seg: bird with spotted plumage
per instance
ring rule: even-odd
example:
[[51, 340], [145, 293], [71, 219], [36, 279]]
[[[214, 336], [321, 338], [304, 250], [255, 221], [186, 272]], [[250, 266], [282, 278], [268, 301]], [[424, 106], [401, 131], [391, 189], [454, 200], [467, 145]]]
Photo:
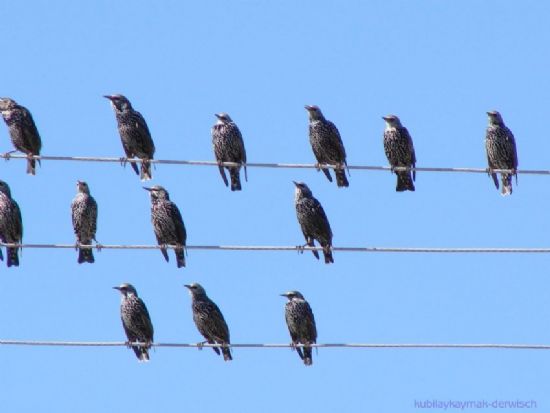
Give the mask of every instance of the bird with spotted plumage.
[[166, 247], [168, 245], [174, 246], [177, 268], [185, 267], [186, 263], [185, 258], [185, 248], [187, 236], [185, 226], [180, 212], [176, 204], [170, 200], [169, 192], [159, 184], [152, 187], [144, 187], [145, 190], [149, 191], [151, 200], [151, 220], [158, 244], [161, 246], [161, 252], [168, 263], [169, 259]]
[[[128, 283], [124, 283], [118, 286], [112, 288], [119, 290], [121, 294], [121, 304], [120, 309], [122, 324], [128, 340], [127, 345], [132, 348], [139, 361], [144, 362], [149, 361], [149, 350], [154, 340], [154, 331], [150, 316], [146, 306], [142, 299], [138, 295], [134, 286]], [[131, 346], [130, 343], [145, 343], [145, 346]]]
[[104, 97], [110, 100], [115, 113], [118, 129], [122, 144], [126, 157], [122, 159], [124, 165], [130, 158], [139, 158], [141, 161], [141, 173], [135, 162], [130, 162], [131, 166], [137, 175], [140, 175], [141, 181], [152, 180], [151, 161], [154, 158], [155, 146], [145, 119], [138, 111], [134, 110], [129, 100], [124, 96], [120, 94], [113, 95], [105, 95]]
[[400, 192], [405, 191], [415, 191], [414, 183], [416, 176], [416, 171], [404, 170], [406, 171], [395, 171], [394, 167], [403, 167], [414, 168], [416, 165], [416, 158], [413, 143], [411, 136], [406, 128], [402, 126], [400, 119], [394, 115], [382, 116], [386, 123], [383, 138], [384, 148], [386, 156], [391, 166], [391, 170], [397, 174], [397, 182], [396, 191]]
[[[185, 284], [185, 287], [189, 290], [192, 300], [192, 311], [194, 323], [202, 336], [206, 339], [205, 343], [221, 345], [221, 352], [225, 361], [233, 360], [229, 346], [230, 342], [230, 333], [226, 322], [219, 308], [207, 295], [203, 287], [199, 283]], [[212, 347], [216, 354], [220, 355], [220, 349], [217, 347]]]
[[502, 188], [501, 193], [503, 196], [512, 195], [512, 177], [515, 176], [517, 185], [517, 173], [518, 161], [516, 144], [514, 136], [510, 129], [505, 125], [501, 115], [498, 111], [487, 111], [488, 119], [488, 126], [486, 132], [486, 138], [485, 142], [489, 168], [489, 173], [492, 177], [496, 188], [499, 189], [499, 183], [497, 175], [493, 170], [496, 169], [505, 169], [512, 171], [509, 173], [501, 173]]
[[[323, 249], [324, 259], [326, 264], [335, 262], [332, 255], [332, 242], [333, 234], [328, 219], [322, 206], [318, 200], [312, 194], [312, 192], [306, 184], [302, 182], [297, 182], [293, 181], [295, 186], [295, 205], [298, 221], [306, 241], [305, 246], [314, 247], [314, 240], [317, 240]], [[316, 249], [311, 251], [318, 260], [319, 255]]]
[[[28, 109], [18, 104], [15, 100], [8, 98], [0, 98], [0, 112], [5, 122], [8, 127], [10, 136], [12, 143], [16, 150], [24, 153], [28, 156], [27, 163], [27, 174], [35, 175], [36, 171], [36, 160], [31, 157], [35, 156], [39, 156], [42, 145], [41, 139], [39, 133], [32, 116]], [[7, 159], [9, 159], [9, 153], [7, 153]], [[37, 163], [41, 164], [39, 158]]]
[[[23, 228], [21, 212], [18, 203], [12, 198], [10, 186], [4, 181], [0, 180], [0, 240], [4, 243], [15, 244], [19, 244], [22, 242]], [[7, 247], [6, 251], [7, 255], [7, 267], [19, 266], [18, 248], [11, 247]], [[3, 256], [0, 249], [0, 260], [3, 260]]]
[[318, 106], [312, 105], [306, 105], [305, 108], [308, 112], [309, 120], [309, 138], [311, 146], [317, 161], [317, 170], [321, 169], [331, 183], [332, 179], [329, 168], [319, 166], [323, 164], [335, 165], [334, 171], [336, 178], [337, 187], [348, 187], [349, 183], [346, 176], [346, 170], [347, 166], [346, 157], [346, 152], [340, 134], [334, 123], [326, 119]]
[[231, 191], [238, 191], [242, 190], [240, 178], [240, 168], [244, 165], [245, 180], [247, 181], [247, 176], [246, 161], [247, 161], [243, 138], [239, 128], [227, 113], [219, 113], [214, 115], [219, 119], [213, 126], [211, 130], [213, 147], [216, 160], [218, 163], [219, 171], [226, 186], [230, 185], [229, 184], [225, 173], [224, 166], [220, 164], [226, 162], [231, 162], [241, 164], [238, 166], [229, 166], [225, 167], [229, 172], [231, 183]]
[[91, 245], [93, 240], [97, 242], [96, 238], [97, 220], [98, 209], [96, 201], [90, 193], [89, 187], [87, 183], [79, 180], [77, 183], [77, 193], [71, 204], [72, 222], [78, 248], [79, 252], [78, 259], [79, 264], [86, 262], [89, 263], [94, 263], [95, 259], [91, 248], [80, 248], [79, 245]]
[[[296, 350], [299, 356], [303, 361], [306, 366], [312, 365], [312, 348], [309, 346], [316, 343], [317, 337], [317, 332], [315, 320], [311, 307], [300, 292], [296, 291], [289, 291], [280, 295], [288, 298], [288, 300], [285, 305], [285, 319], [292, 340], [291, 344]], [[295, 347], [299, 344], [303, 344], [303, 352], [301, 347]]]

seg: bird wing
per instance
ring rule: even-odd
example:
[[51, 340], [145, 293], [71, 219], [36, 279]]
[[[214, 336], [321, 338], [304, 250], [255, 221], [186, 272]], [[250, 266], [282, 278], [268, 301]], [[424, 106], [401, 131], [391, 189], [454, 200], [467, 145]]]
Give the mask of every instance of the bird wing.
[[14, 239], [18, 240], [18, 242], [21, 242], [23, 237], [23, 228], [21, 211], [18, 204], [15, 200], [12, 200], [15, 217], [16, 218], [14, 224], [14, 234], [12, 234]]
[[22, 108], [22, 113], [23, 117], [22, 121], [23, 129], [23, 138], [25, 147], [29, 149], [32, 153], [38, 155], [41, 149], [41, 139], [38, 131], [32, 116], [30, 112], [26, 108]]
[[145, 304], [139, 297], [137, 305], [139, 311], [138, 311], [140, 319], [137, 321], [142, 328], [142, 330], [144, 335], [148, 340], [153, 341], [154, 331], [152, 323], [150, 317], [149, 313]]
[[171, 217], [174, 224], [175, 234], [178, 243], [185, 245], [186, 241], [187, 234], [186, 233], [186, 229], [179, 209], [175, 203], [170, 202], [169, 207]]
[[337, 154], [338, 158], [343, 160], [343, 163], [346, 164], [346, 153], [345, 148], [338, 129], [332, 122], [328, 121], [327, 123], [330, 133], [331, 138], [332, 136], [331, 142], [334, 150]]
[[327, 241], [332, 239], [332, 233], [330, 225], [326, 214], [320, 202], [315, 198], [309, 198], [307, 205], [310, 210], [317, 218], [312, 221], [314, 228], [315, 234], [315, 238], [320, 238], [320, 234], [324, 236], [322, 238], [327, 238]]
[[313, 313], [311, 308], [308, 302], [304, 302], [304, 318], [305, 328], [307, 332], [307, 338], [309, 342], [315, 343], [317, 339], [317, 332], [316, 325]]
[[513, 133], [507, 128], [506, 140], [507, 144], [506, 146], [507, 150], [507, 154], [512, 161], [513, 169], [517, 169], [518, 165], [517, 149], [515, 139]]
[[230, 336], [228, 327], [222, 313], [217, 305], [214, 302], [210, 301], [204, 304], [205, 306], [204, 310], [208, 317], [206, 321], [206, 325], [208, 326], [208, 331], [204, 335], [208, 338], [213, 340], [217, 342], [228, 343], [230, 342]]
[[134, 111], [132, 119], [135, 125], [137, 133], [136, 139], [137, 147], [142, 153], [152, 159], [155, 151], [155, 146], [153, 141], [147, 124], [143, 116], [138, 111]]
[[[402, 129], [403, 137], [407, 140], [408, 150], [410, 158], [410, 165], [413, 167], [417, 166], [416, 165], [416, 160], [415, 151], [411, 135], [410, 134], [407, 129], [407, 128], [403, 127]], [[413, 180], [415, 180], [416, 176], [416, 171], [413, 171]]]
[[92, 235], [93, 233], [93, 238], [95, 239], [97, 228], [97, 222], [98, 208], [97, 203], [94, 198], [90, 196], [89, 198], [90, 206], [90, 212], [91, 227], [90, 229]]

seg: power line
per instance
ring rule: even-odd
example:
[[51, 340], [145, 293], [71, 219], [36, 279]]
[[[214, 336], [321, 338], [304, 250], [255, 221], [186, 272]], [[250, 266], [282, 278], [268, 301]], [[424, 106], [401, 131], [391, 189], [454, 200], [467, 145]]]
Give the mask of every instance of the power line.
[[[124, 161], [132, 163], [138, 163], [142, 161], [138, 159], [127, 159], [119, 157], [94, 157], [72, 156], [51, 156], [41, 155], [31, 157], [38, 160], [67, 161], [94, 162], [111, 163], [120, 163]], [[394, 171], [414, 170], [420, 172], [445, 172], [468, 173], [479, 173], [484, 174], [488, 173], [487, 168], [474, 168], [460, 167], [456, 168], [448, 167], [418, 167], [414, 168], [400, 167], [395, 167]], [[316, 169], [319, 165], [307, 163], [247, 163], [246, 167], [269, 168], [306, 169]], [[149, 163], [160, 164], [198, 166], [216, 166], [220, 165], [215, 161], [169, 160], [154, 159]], [[391, 167], [385, 166], [351, 165], [346, 168], [354, 170], [391, 171]], [[531, 170], [524, 169], [515, 171], [519, 174], [542, 175], [550, 175], [550, 170]], [[9, 159], [28, 159], [27, 155], [3, 153], [5, 154], [0, 154], [0, 158]], [[493, 172], [498, 173], [510, 173], [513, 171], [506, 169], [494, 169]], [[224, 162], [220, 164], [226, 166], [240, 166], [241, 164], [230, 162]], [[323, 164], [322, 167], [334, 167], [334, 165]]]
[[[550, 248], [506, 248], [492, 247], [482, 248], [474, 247], [456, 248], [434, 247], [333, 247], [332, 251], [345, 252], [386, 253], [521, 253], [537, 253], [546, 254], [550, 253]], [[189, 245], [184, 247], [189, 250], [210, 250], [233, 251], [295, 251], [299, 252], [306, 251], [322, 251], [322, 247], [282, 246], [257, 246], [235, 245]], [[172, 249], [177, 247], [173, 245], [107, 245], [99, 244], [97, 245], [80, 245], [79, 248], [87, 249], [140, 250], [155, 250], [163, 248]], [[0, 247], [4, 247], [30, 249], [76, 249], [75, 244], [27, 244], [5, 243], [0, 243]]]
[[[550, 350], [550, 345], [546, 344], [498, 344], [476, 343], [472, 344], [465, 343], [461, 344], [447, 343], [319, 343], [317, 344], [311, 344], [311, 347], [318, 348], [358, 348], [377, 349], [390, 348], [413, 349], [500, 349], [523, 350]], [[106, 342], [96, 341], [92, 342], [74, 341], [41, 341], [0, 339], [0, 345], [27, 346], [62, 347], [124, 347], [128, 346], [128, 342]], [[223, 347], [223, 344], [193, 343], [147, 343], [133, 342], [129, 345], [136, 346], [146, 346], [170, 348], [192, 348], [215, 347]], [[229, 347], [236, 348], [290, 348], [293, 346], [288, 343], [240, 343], [238, 344], [230, 344]], [[300, 343], [297, 347], [304, 347]]]

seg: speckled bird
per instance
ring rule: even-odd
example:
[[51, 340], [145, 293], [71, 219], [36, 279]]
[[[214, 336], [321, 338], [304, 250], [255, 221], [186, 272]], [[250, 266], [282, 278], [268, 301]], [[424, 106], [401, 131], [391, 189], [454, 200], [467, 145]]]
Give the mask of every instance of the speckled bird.
[[185, 226], [180, 212], [176, 204], [171, 201], [169, 197], [169, 193], [160, 185], [156, 185], [152, 187], [144, 187], [144, 189], [150, 192], [151, 202], [151, 220], [158, 244], [162, 246], [161, 251], [166, 261], [169, 261], [166, 245], [172, 245], [177, 248], [174, 249], [178, 268], [186, 266], [184, 248], [185, 248], [187, 236]]
[[[332, 238], [333, 236], [329, 222], [322, 206], [318, 200], [313, 196], [311, 191], [305, 183], [301, 182], [294, 182], [295, 186], [295, 204], [298, 221], [300, 225], [306, 241], [305, 246], [315, 247], [314, 240], [317, 240], [323, 249], [325, 263], [333, 263], [334, 261], [332, 254]], [[317, 251], [313, 249], [314, 256], [319, 260], [319, 255]]]
[[143, 181], [152, 179], [151, 164], [149, 161], [154, 158], [155, 148], [148, 126], [140, 112], [134, 110], [129, 100], [125, 96], [118, 94], [113, 95], [105, 95], [104, 97], [110, 100], [115, 113], [119, 132], [126, 158], [121, 159], [125, 162], [130, 158], [137, 158], [141, 159], [141, 175], [135, 162], [131, 162], [131, 166]]
[[499, 188], [499, 184], [497, 174], [492, 171], [495, 169], [507, 169], [512, 170], [512, 173], [501, 173], [502, 187], [501, 193], [504, 196], [512, 194], [512, 176], [515, 175], [517, 184], [517, 173], [518, 161], [516, 144], [514, 136], [509, 128], [505, 125], [501, 115], [498, 111], [487, 111], [488, 119], [488, 126], [486, 132], [486, 138], [485, 142], [489, 168], [489, 172], [492, 177], [497, 189]]
[[317, 170], [321, 169], [331, 183], [332, 178], [328, 168], [320, 168], [320, 164], [325, 164], [336, 165], [334, 171], [338, 187], [348, 187], [349, 183], [346, 177], [346, 173], [345, 168], [347, 167], [346, 156], [346, 152], [340, 134], [336, 126], [330, 121], [325, 118], [318, 106], [314, 106], [306, 105], [305, 108], [308, 112], [309, 118], [309, 138], [311, 146], [317, 161]]
[[[11, 191], [9, 185], [4, 181], [0, 180], [0, 240], [4, 243], [22, 243], [23, 229], [21, 213], [20, 209], [17, 203], [11, 196]], [[7, 257], [7, 267], [19, 266], [18, 249], [10, 247], [6, 249]], [[2, 254], [0, 249], [0, 259], [3, 260]]]
[[[71, 204], [72, 221], [74, 232], [76, 236], [77, 246], [82, 245], [91, 245], [93, 240], [97, 242], [96, 238], [97, 220], [98, 207], [95, 199], [91, 196], [89, 187], [87, 183], [82, 181], [77, 181], [77, 194], [74, 198]], [[86, 262], [90, 263], [94, 263], [93, 249], [79, 248], [78, 264]]]
[[[207, 295], [203, 287], [197, 283], [193, 283], [184, 286], [189, 289], [192, 299], [192, 307], [193, 319], [199, 332], [205, 338], [207, 343], [212, 344], [218, 344], [222, 345], [221, 350], [225, 361], [233, 360], [229, 346], [230, 342], [230, 335], [228, 327], [223, 315], [218, 307]], [[220, 349], [217, 347], [212, 347], [216, 354], [220, 355]]]
[[411, 191], [415, 191], [414, 181], [416, 177], [416, 171], [398, 171], [394, 171], [395, 167], [410, 167], [414, 168], [416, 165], [416, 157], [412, 139], [407, 129], [403, 127], [398, 117], [394, 115], [383, 116], [386, 123], [384, 134], [384, 147], [385, 153], [393, 171], [397, 174], [397, 182], [396, 191], [402, 192], [407, 190]]
[[[290, 291], [280, 295], [288, 298], [285, 308], [285, 317], [293, 345], [296, 349], [300, 358], [301, 358], [306, 366], [312, 365], [312, 348], [308, 345], [316, 343], [317, 337], [317, 332], [314, 315], [310, 306], [301, 293], [297, 291]], [[303, 351], [301, 347], [295, 347], [298, 344], [304, 344]]]
[[112, 288], [119, 290], [121, 294], [121, 304], [120, 308], [122, 324], [128, 340], [128, 344], [136, 342], [149, 344], [145, 346], [131, 346], [138, 360], [145, 362], [149, 360], [149, 355], [148, 351], [151, 347], [154, 340], [154, 329], [146, 306], [140, 297], [139, 299], [136, 289], [130, 284], [124, 283], [118, 286]]
[[[225, 113], [214, 114], [218, 120], [211, 129], [213, 148], [217, 163], [228, 162], [232, 162], [242, 164], [238, 166], [226, 167], [230, 174], [231, 186], [231, 191], [241, 191], [240, 172], [241, 165], [244, 165], [245, 180], [247, 181], [246, 157], [246, 153], [243, 140], [242, 135], [237, 125], [233, 121], [229, 115]], [[223, 166], [219, 164], [219, 171], [226, 186], [228, 186], [228, 181]]]
[[[24, 153], [29, 157], [27, 160], [27, 173], [33, 175], [36, 173], [36, 161], [31, 156], [39, 156], [42, 144], [40, 136], [30, 111], [17, 103], [13, 99], [7, 98], [0, 98], [0, 112], [5, 122], [8, 127], [10, 136], [13, 144], [16, 150]], [[40, 160], [37, 161], [40, 165]]]

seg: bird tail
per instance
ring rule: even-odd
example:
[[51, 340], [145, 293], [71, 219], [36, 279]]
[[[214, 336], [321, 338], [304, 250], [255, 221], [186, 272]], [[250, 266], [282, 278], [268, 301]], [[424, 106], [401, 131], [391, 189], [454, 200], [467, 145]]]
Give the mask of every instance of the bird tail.
[[[31, 158], [28, 158], [27, 161], [27, 171], [26, 169], [27, 174], [35, 175], [36, 173], [36, 160]], [[30, 156], [32, 156], [31, 154]]]
[[340, 187], [348, 187], [349, 183], [347, 179], [345, 169], [336, 168], [335, 171], [337, 186]]
[[328, 168], [323, 168], [321, 169], [329, 181], [332, 182], [332, 178], [330, 172]]
[[513, 191], [512, 190], [512, 175], [503, 173], [502, 175], [501, 173], [502, 184], [502, 188], [501, 192], [502, 196], [504, 196], [511, 195]]
[[498, 178], [496, 173], [492, 173], [491, 175], [494, 182], [496, 188], [499, 189], [499, 183]]
[[231, 191], [239, 191], [243, 188], [241, 188], [240, 175], [239, 168], [235, 167], [233, 167], [229, 169], [229, 170], [231, 181]]
[[149, 159], [143, 159], [141, 165], [141, 173], [140, 177], [142, 181], [145, 181], [153, 179], [152, 178], [151, 164]]
[[18, 248], [7, 248], [7, 265], [8, 267], [15, 266], [19, 266]]
[[226, 176], [225, 171], [223, 166], [219, 165], [219, 171], [225, 185], [226, 186], [228, 186], [228, 181]]
[[396, 191], [400, 192], [409, 190], [410, 191], [415, 191], [415, 187], [413, 181], [411, 173], [408, 171], [397, 171], [397, 182]]
[[332, 254], [332, 246], [330, 245], [327, 245], [323, 246], [323, 253], [326, 265], [327, 264], [334, 263], [334, 260]]
[[224, 346], [221, 348], [222, 354], [223, 352], [224, 361], [228, 361], [232, 360], [232, 356], [230, 350], [230, 348], [226, 346]]
[[[79, 248], [79, 252], [78, 261], [79, 264], [86, 262], [90, 263], [94, 263], [95, 259], [94, 258], [93, 252], [91, 248]], [[87, 242], [84, 244], [91, 244], [91, 242]]]
[[136, 175], [140, 175], [140, 173], [136, 162], [130, 162], [130, 164], [133, 170], [135, 171]]
[[[313, 238], [309, 239], [306, 238], [306, 245], [310, 247], [315, 247], [314, 241]], [[312, 252], [316, 259], [319, 259], [319, 254], [317, 250], [312, 250]]]
[[169, 258], [166, 248], [161, 248], [160, 250], [166, 261], [167, 262], [169, 262]]
[[177, 266], [178, 268], [185, 267], [186, 265], [185, 256], [185, 252], [183, 247], [179, 247], [174, 249], [177, 262]]
[[308, 366], [312, 365], [312, 348], [308, 346], [304, 346], [303, 351], [304, 352], [303, 359], [304, 365]]
[[136, 356], [140, 362], [146, 362], [150, 360], [148, 350], [147, 348], [138, 346], [133, 346], [132, 348], [136, 355]]

